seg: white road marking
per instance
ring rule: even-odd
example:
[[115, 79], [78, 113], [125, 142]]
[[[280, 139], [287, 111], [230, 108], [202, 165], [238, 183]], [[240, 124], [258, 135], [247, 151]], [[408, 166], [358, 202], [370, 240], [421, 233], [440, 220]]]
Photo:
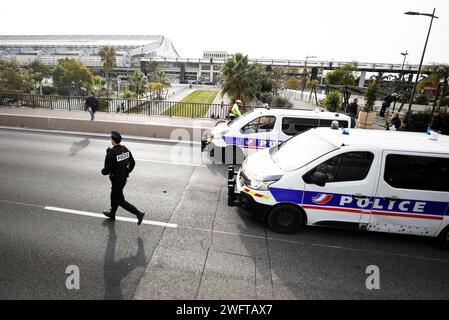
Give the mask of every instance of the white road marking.
[[30, 206], [34, 207], [43, 208], [43, 206], [39, 205], [32, 204], [26, 203], [12, 201], [6, 200], [1, 199], [3, 200], [0, 200], [0, 202], [8, 203], [13, 204], [26, 206]]
[[192, 167], [206, 167], [206, 165], [202, 164], [194, 164], [190, 163], [174, 162], [158, 160], [142, 159], [134, 159], [137, 161], [147, 162], [156, 163], [166, 164], [173, 165], [194, 166]]
[[[51, 211], [67, 213], [79, 215], [99, 218], [103, 219], [107, 218], [102, 214], [94, 213], [90, 212], [75, 210], [55, 207], [47, 206], [43, 209]], [[148, 220], [144, 220], [143, 219], [142, 224], [153, 225], [157, 226], [173, 228], [177, 228], [177, 224], [174, 224], [162, 222]], [[137, 219], [118, 216], [116, 216], [116, 220], [137, 223]]]

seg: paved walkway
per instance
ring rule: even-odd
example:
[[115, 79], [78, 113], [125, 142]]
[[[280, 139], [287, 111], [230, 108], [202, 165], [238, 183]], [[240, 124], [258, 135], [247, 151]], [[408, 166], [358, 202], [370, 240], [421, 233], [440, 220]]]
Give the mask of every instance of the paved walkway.
[[[153, 124], [177, 126], [192, 126], [192, 118], [157, 116], [152, 116], [141, 114], [112, 113], [96, 112], [96, 121], [123, 122], [141, 124]], [[90, 116], [87, 112], [77, 111], [41, 109], [37, 108], [34, 109], [25, 107], [0, 107], [0, 114], [6, 114], [26, 116], [42, 117], [55, 118], [74, 119], [78, 120], [82, 119], [89, 120]], [[214, 127], [216, 121], [211, 119], [195, 119], [195, 121], [203, 127]]]

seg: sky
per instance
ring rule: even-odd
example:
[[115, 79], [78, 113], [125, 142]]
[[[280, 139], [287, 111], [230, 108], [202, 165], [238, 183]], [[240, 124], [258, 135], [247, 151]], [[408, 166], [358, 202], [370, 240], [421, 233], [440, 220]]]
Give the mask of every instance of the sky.
[[307, 55], [318, 57], [310, 60], [325, 61], [348, 61], [394, 63], [401, 64], [403, 60], [402, 52], [408, 51], [407, 63], [419, 64], [431, 19], [424, 16], [410, 16], [402, 14], [407, 11], [432, 13], [434, 7], [439, 18], [434, 21], [424, 63], [449, 63], [449, 0], [258, 0], [101, 0], [78, 0], [74, 1], [60, 0], [4, 0], [1, 4], [0, 34], [136, 34], [163, 35], [172, 41], [181, 57], [202, 58], [202, 51], [226, 51], [230, 53], [241, 52], [253, 58], [294, 59], [303, 60]]

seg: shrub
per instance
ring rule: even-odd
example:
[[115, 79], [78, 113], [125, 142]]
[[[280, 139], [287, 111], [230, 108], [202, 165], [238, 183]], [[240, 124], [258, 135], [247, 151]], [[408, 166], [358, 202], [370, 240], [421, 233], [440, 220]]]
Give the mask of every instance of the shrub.
[[43, 96], [44, 95], [54, 95], [56, 91], [54, 87], [47, 86], [43, 86], [42, 89]]
[[289, 109], [293, 107], [293, 104], [286, 98], [278, 96], [277, 96], [273, 98], [273, 99], [270, 106], [274, 108], [285, 108]]
[[419, 94], [416, 98], [415, 103], [419, 105], [428, 105], [429, 103], [429, 97], [428, 99], [427, 95], [423, 94]]
[[449, 97], [446, 97], [442, 99], [441, 105], [442, 107], [445, 106], [449, 106]]
[[290, 89], [297, 90], [299, 88], [300, 84], [300, 80], [294, 77], [289, 77], [287, 81], [287, 88]]
[[[425, 111], [411, 114], [407, 113], [406, 117], [407, 121], [407, 126], [406, 130], [416, 132], [427, 132], [429, 122], [432, 115], [431, 109], [430, 108]], [[441, 115], [445, 123], [445, 127], [442, 129], [443, 134], [449, 134], [449, 114], [445, 108], [441, 108]]]
[[263, 103], [267, 103], [267, 104], [271, 105], [273, 101], [273, 97], [274, 98], [272, 94], [268, 92], [261, 92], [256, 95], [259, 100]]
[[323, 100], [323, 104], [325, 108], [326, 107], [328, 111], [332, 112], [336, 112], [339, 110], [342, 100], [342, 96], [340, 92], [335, 90], [328, 92]]

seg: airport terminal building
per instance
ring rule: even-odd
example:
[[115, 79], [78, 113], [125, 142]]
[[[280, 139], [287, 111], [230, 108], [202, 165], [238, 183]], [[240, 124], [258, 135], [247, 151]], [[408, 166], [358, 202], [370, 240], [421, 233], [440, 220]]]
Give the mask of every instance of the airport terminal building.
[[78, 59], [84, 62], [84, 64], [90, 67], [101, 67], [102, 63], [98, 53], [101, 47], [107, 45], [112, 46], [116, 52], [116, 68], [139, 68], [141, 59], [145, 57], [176, 58], [179, 56], [170, 39], [160, 35], [0, 35], [0, 59], [16, 58], [23, 66], [37, 60], [48, 65], [56, 65], [59, 59], [69, 58]]
[[[213, 84], [218, 82], [222, 67], [226, 61], [231, 55], [224, 51], [204, 51], [201, 58], [190, 58], [180, 57], [171, 40], [161, 35], [0, 35], [0, 59], [16, 58], [23, 65], [27, 65], [36, 60], [53, 67], [60, 59], [69, 58], [81, 60], [86, 66], [93, 68], [102, 68], [102, 63], [98, 53], [101, 48], [106, 45], [112, 46], [116, 52], [116, 66], [114, 72], [115, 76], [120, 76], [125, 80], [132, 71], [140, 70], [146, 74], [153, 64], [157, 64], [157, 69], [165, 73], [170, 82], [175, 83], [200, 82]], [[322, 81], [325, 70], [331, 70], [348, 62], [274, 59], [257, 59], [251, 58], [249, 63], [259, 63], [269, 68], [276, 67], [282, 69], [285, 76], [303, 77], [307, 73], [311, 78]], [[363, 86], [367, 73], [380, 72], [400, 73], [402, 67], [404, 72], [416, 73], [418, 66], [412, 65], [369, 63], [358, 63], [358, 71], [362, 72], [359, 85]]]

